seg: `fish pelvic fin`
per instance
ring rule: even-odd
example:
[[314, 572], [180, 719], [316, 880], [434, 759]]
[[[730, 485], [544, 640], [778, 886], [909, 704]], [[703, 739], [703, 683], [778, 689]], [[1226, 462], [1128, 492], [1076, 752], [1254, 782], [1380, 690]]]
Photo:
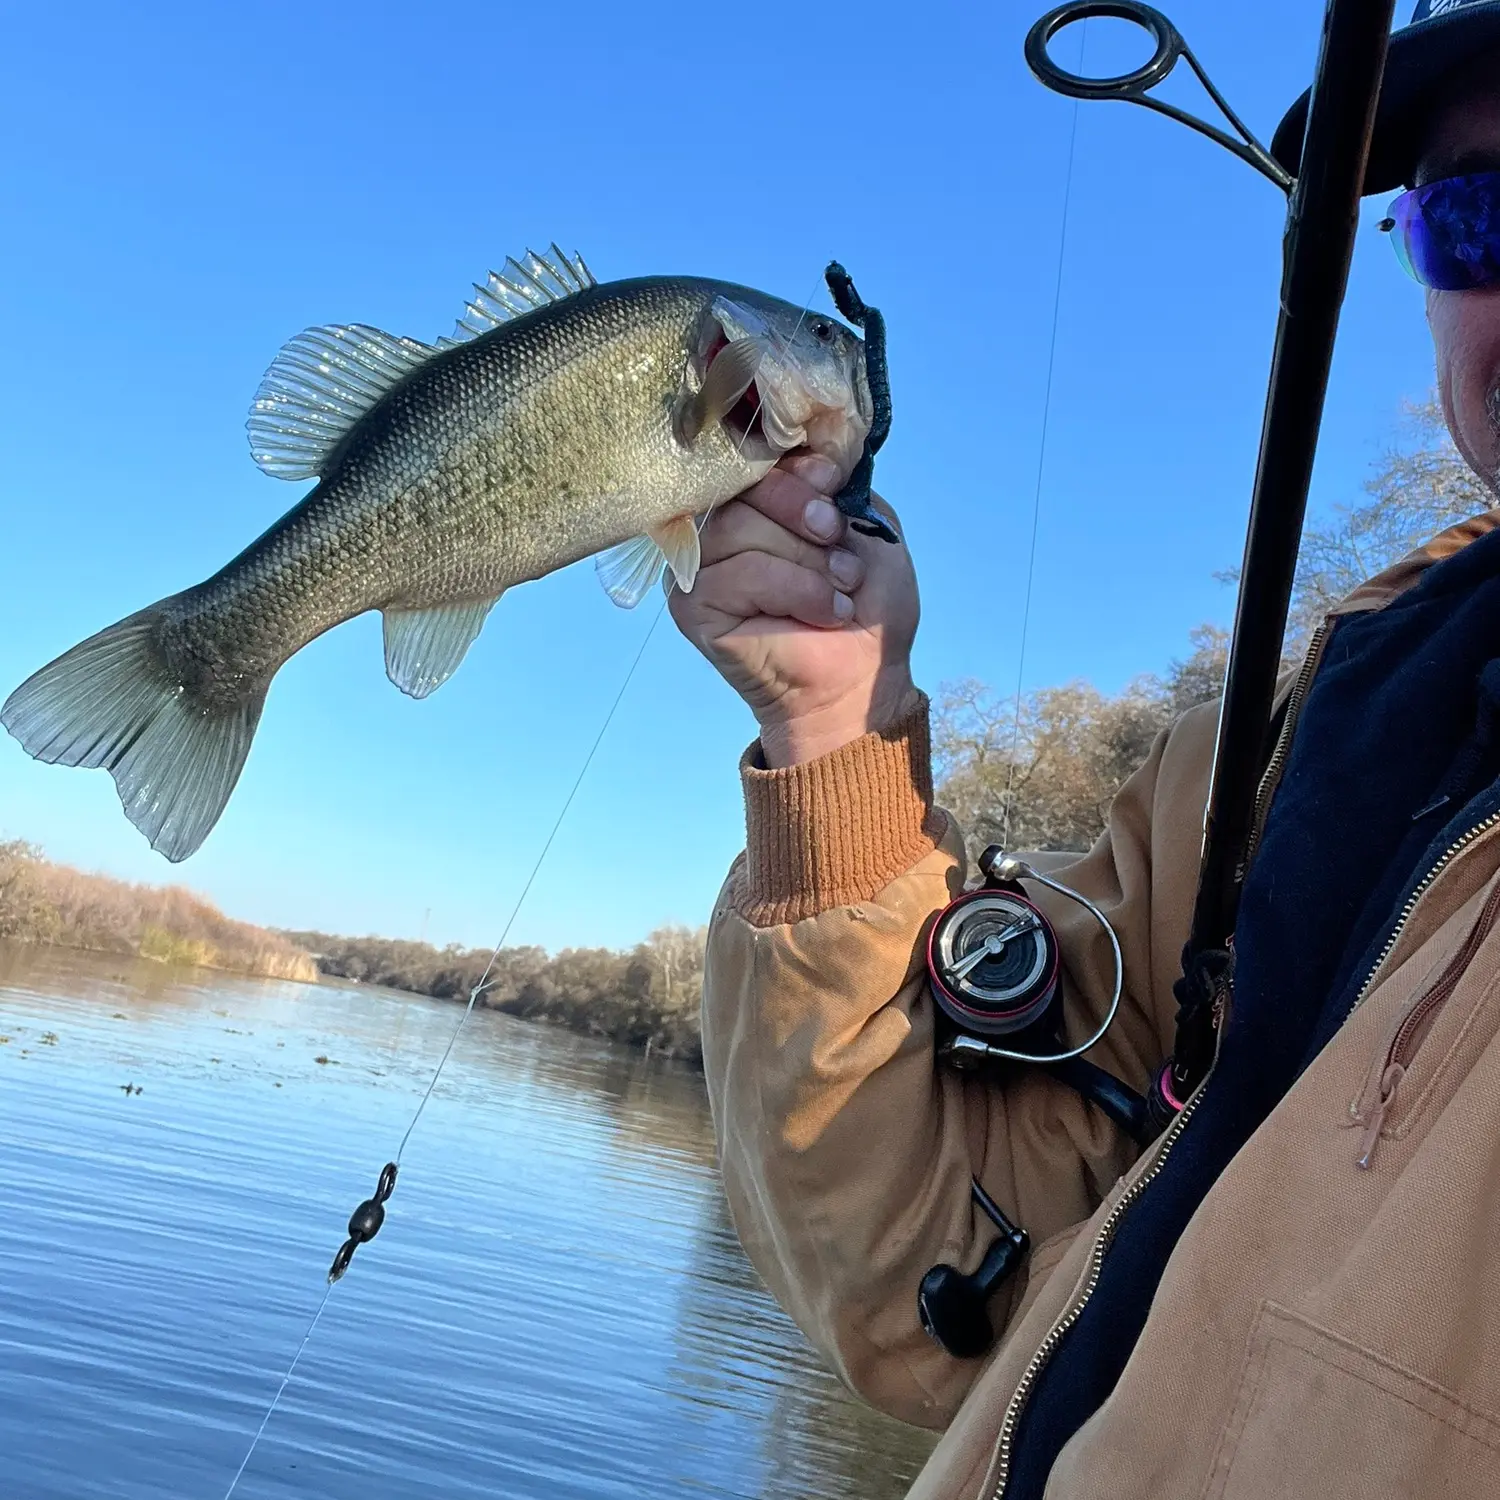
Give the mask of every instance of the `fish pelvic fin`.
[[387, 608], [382, 611], [387, 677], [411, 698], [426, 698], [452, 676], [483, 627], [485, 619], [499, 596], [475, 601], [462, 601], [424, 609]]
[[690, 444], [707, 428], [727, 416], [752, 385], [763, 357], [762, 344], [756, 337], [744, 337], [728, 344], [714, 357], [698, 393], [680, 402], [675, 415], [675, 431], [680, 442]]
[[197, 850], [217, 822], [239, 778], [263, 708], [268, 682], [256, 686], [238, 702], [221, 706], [200, 701], [171, 666], [163, 647], [164, 604], [158, 604], [131, 616], [75, 646], [23, 682], [0, 707], [0, 722], [34, 758], [46, 763], [109, 770], [127, 817], [168, 861], [179, 863]]
[[662, 577], [666, 561], [661, 549], [649, 536], [640, 536], [619, 544], [598, 555], [595, 560], [596, 574], [608, 597], [620, 608], [634, 609]]
[[614, 603], [623, 608], [635, 608], [661, 578], [665, 569], [670, 568], [677, 586], [684, 592], [691, 592], [701, 561], [700, 539], [697, 523], [691, 515], [685, 515], [671, 520], [643, 535], [624, 542], [600, 554], [595, 561], [596, 572], [605, 591]]
[[661, 550], [678, 586], [685, 593], [692, 591], [701, 561], [701, 551], [698, 527], [693, 516], [685, 515], [673, 519], [651, 530], [648, 535]]

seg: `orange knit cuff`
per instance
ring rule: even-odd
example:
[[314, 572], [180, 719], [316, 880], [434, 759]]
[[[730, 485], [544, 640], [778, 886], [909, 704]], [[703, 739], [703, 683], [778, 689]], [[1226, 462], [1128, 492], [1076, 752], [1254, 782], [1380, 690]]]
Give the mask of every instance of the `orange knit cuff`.
[[758, 741], [747, 750], [740, 763], [746, 805], [747, 837], [745, 862], [733, 896], [736, 909], [752, 926], [763, 927], [799, 921], [831, 908], [869, 900], [939, 844], [945, 822], [934, 812], [928, 698], [915, 691], [900, 718], [888, 729], [866, 735], [823, 757], [784, 769], [765, 770]]

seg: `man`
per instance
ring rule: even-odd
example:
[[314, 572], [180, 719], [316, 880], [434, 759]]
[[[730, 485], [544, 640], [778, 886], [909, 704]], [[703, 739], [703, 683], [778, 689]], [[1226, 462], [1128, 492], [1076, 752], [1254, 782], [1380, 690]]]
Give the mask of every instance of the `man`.
[[[851, 536], [825, 497], [837, 477], [803, 455], [710, 519], [697, 587], [672, 601], [673, 617], [755, 710], [762, 732], [743, 763], [748, 840], [713, 913], [704, 1004], [705, 1055], [727, 1193], [746, 1250], [782, 1302], [852, 1387], [889, 1414], [945, 1433], [913, 1493], [928, 1500], [1230, 1497], [1500, 1496], [1500, 513], [1466, 522], [1355, 592], [1318, 633], [1263, 790], [1261, 828], [1242, 894], [1234, 984], [1213, 1072], [1163, 1139], [1144, 1151], [1081, 1097], [1035, 1068], [981, 1080], [937, 1066], [921, 945], [932, 916], [965, 884], [962, 834], [932, 802], [926, 704], [908, 670], [919, 602], [906, 551]], [[1442, 401], [1457, 446], [1487, 483], [1500, 477], [1500, 0], [1423, 0], [1411, 25], [1394, 35], [1367, 189], [1425, 185], [1394, 214], [1401, 249], [1426, 292]], [[1217, 712], [1210, 705], [1183, 716], [1121, 792], [1097, 847], [1051, 872], [1106, 912], [1125, 955], [1122, 1013], [1090, 1058], [1141, 1090], [1172, 1047], [1176, 979], [1192, 901]], [[921, 1330], [915, 1289], [935, 1262], [974, 1269], [996, 1232], [971, 1199], [971, 1178], [1032, 1235], [1030, 1256], [989, 1303], [1000, 1339], [983, 1361], [951, 1357]], [[1106, 938], [1081, 907], [1033, 888], [1059, 931], [1071, 1035], [1084, 1036], [1106, 1004], [1114, 973]], [[1304, 100], [1277, 133], [1278, 154], [1295, 167]]]

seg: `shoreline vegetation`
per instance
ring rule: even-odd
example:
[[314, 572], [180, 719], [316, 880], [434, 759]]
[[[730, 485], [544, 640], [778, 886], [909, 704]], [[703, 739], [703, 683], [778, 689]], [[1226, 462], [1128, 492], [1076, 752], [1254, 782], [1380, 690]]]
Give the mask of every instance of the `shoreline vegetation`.
[[162, 887], [131, 883], [48, 861], [39, 847], [20, 840], [0, 841], [0, 939], [118, 954], [130, 954], [167, 963], [280, 979], [315, 981], [319, 974], [311, 957], [281, 935], [229, 918], [204, 899], [179, 886]]
[[[325, 975], [464, 1003], [489, 963], [490, 951], [399, 940], [265, 929], [229, 918], [206, 900], [181, 887], [134, 884], [49, 861], [33, 843], [0, 840], [0, 940], [137, 956], [166, 963], [262, 977], [314, 983]], [[567, 949], [551, 956], [538, 947], [505, 948], [497, 955], [478, 1005], [701, 1065], [699, 1017], [705, 930], [664, 926], [631, 950]]]
[[706, 928], [661, 927], [632, 949], [570, 948], [549, 956], [541, 947], [501, 948], [485, 979], [491, 951], [451, 945], [441, 949], [422, 942], [371, 937], [349, 938], [308, 931], [285, 931], [277, 934], [310, 954], [323, 975], [461, 1002], [485, 978], [477, 1005], [527, 1019], [543, 1020], [575, 1031], [701, 1065], [700, 1011]]

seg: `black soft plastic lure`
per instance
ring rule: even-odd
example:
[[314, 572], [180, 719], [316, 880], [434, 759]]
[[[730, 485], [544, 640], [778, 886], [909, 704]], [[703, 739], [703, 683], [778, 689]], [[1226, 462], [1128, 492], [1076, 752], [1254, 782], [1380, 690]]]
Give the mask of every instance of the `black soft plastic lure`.
[[874, 458], [889, 433], [892, 412], [885, 341], [885, 322], [879, 310], [866, 304], [859, 295], [847, 270], [835, 260], [828, 265], [824, 276], [840, 314], [863, 331], [866, 374], [872, 402], [872, 420], [860, 458], [849, 479], [834, 501], [839, 510], [850, 517], [855, 530], [894, 544], [900, 541], [898, 533], [874, 507], [871, 497]]

